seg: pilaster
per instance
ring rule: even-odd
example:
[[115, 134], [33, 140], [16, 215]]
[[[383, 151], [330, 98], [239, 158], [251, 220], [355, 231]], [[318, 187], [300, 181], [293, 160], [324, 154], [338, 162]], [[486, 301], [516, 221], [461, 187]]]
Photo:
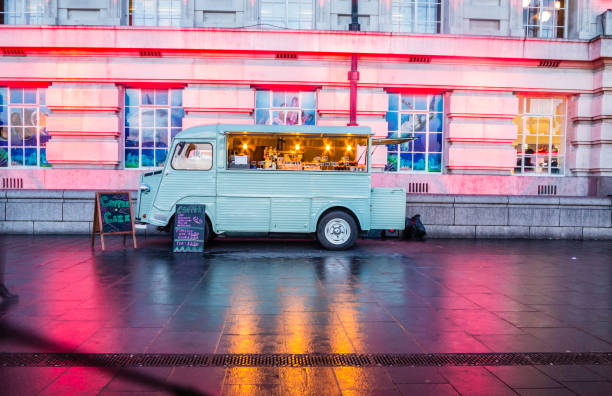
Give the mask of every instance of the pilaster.
[[194, 6], [195, 0], [183, 0], [181, 7], [181, 27], [194, 27], [194, 25], [196, 18]]
[[518, 114], [518, 98], [510, 92], [493, 92], [455, 91], [447, 95], [448, 132], [447, 139], [447, 168], [450, 173], [464, 173], [509, 174], [516, 164], [516, 152], [512, 145], [517, 136], [517, 127], [512, 120]]
[[[570, 119], [571, 123], [570, 134], [570, 170], [574, 175], [595, 176], [612, 176], [612, 87], [607, 87], [594, 94], [582, 94], [574, 98], [570, 107]], [[612, 74], [612, 65], [606, 67], [606, 73]]]
[[120, 161], [119, 150], [120, 120], [118, 114], [120, 108], [119, 97], [119, 89], [113, 84], [71, 84], [55, 83], [47, 89], [46, 102], [51, 113], [47, 119], [47, 130], [51, 138], [47, 144], [47, 160], [54, 166], [90, 166], [95, 167], [116, 166]]
[[255, 90], [248, 86], [207, 85], [201, 84], [190, 84], [183, 90], [183, 105], [185, 112], [185, 117], [183, 120], [183, 128], [185, 129], [193, 126], [220, 123], [243, 124], [254, 124], [253, 115], [255, 99]]

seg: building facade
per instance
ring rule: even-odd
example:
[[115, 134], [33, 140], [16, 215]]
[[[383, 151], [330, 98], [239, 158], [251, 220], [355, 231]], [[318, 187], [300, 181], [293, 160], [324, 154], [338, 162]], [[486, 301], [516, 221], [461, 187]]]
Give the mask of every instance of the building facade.
[[612, 195], [612, 10], [611, 0], [362, 0], [357, 3], [361, 31], [347, 31], [352, 18], [350, 0], [0, 0], [0, 169], [3, 190], [63, 191], [66, 197], [96, 190], [136, 190], [140, 172], [164, 165], [171, 138], [183, 128], [209, 123], [347, 125], [349, 118], [351, 55], [358, 58], [357, 124], [370, 126], [378, 137], [416, 136], [415, 142], [377, 148], [373, 153], [373, 185], [406, 187], [409, 193], [455, 195], [602, 197]]

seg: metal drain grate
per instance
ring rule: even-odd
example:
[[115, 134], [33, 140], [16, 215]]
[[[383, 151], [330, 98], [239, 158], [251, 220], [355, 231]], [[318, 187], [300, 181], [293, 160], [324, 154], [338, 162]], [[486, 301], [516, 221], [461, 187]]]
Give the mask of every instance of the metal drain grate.
[[293, 59], [293, 60], [297, 59], [297, 53], [284, 53], [278, 52], [280, 53], [276, 53], [275, 58], [278, 59]]
[[85, 354], [63, 353], [0, 353], [0, 367], [107, 367], [116, 368], [139, 367], [177, 367], [181, 366], [214, 367], [332, 367], [347, 366], [351, 367], [404, 366], [514, 366], [539, 365], [612, 365], [612, 351], [603, 353], [494, 353], [416, 354]]
[[2, 180], [2, 189], [23, 189], [23, 178], [9, 177], [3, 177]]
[[557, 186], [555, 185], [538, 185], [538, 195], [557, 195]]
[[545, 60], [540, 60], [538, 67], [551, 68], [555, 68], [559, 67], [560, 61], [561, 60], [557, 60], [543, 59]]
[[408, 185], [407, 192], [410, 193], [428, 193], [428, 183], [426, 182], [409, 182]]

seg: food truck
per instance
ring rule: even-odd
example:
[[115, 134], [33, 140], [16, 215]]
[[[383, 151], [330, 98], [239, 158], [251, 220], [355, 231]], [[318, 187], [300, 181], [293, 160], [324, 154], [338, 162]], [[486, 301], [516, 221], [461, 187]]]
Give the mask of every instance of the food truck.
[[332, 250], [344, 250], [354, 245], [359, 235], [366, 233], [370, 230], [403, 229], [405, 224], [406, 194], [403, 188], [371, 188], [371, 161], [372, 131], [366, 127], [354, 127], [216, 124], [193, 127], [178, 133], [173, 140], [163, 169], [147, 172], [141, 175], [135, 221], [171, 230], [173, 226], [176, 204], [205, 204], [206, 224], [206, 238], [216, 234], [231, 235], [284, 233], [299, 234], [314, 234], [324, 248]]

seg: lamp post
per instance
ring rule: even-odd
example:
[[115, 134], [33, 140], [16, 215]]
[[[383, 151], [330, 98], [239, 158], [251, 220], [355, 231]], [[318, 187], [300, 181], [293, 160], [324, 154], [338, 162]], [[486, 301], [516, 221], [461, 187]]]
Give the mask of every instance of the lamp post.
[[[351, 69], [348, 74], [348, 79], [350, 83], [350, 98], [349, 121], [348, 126], [354, 126], [358, 125], [356, 121], [357, 92], [357, 82], [359, 78], [357, 55], [352, 53], [351, 58]], [[360, 31], [360, 26], [358, 22], [358, 0], [352, 0], [351, 9], [351, 23], [349, 26], [349, 31]]]

